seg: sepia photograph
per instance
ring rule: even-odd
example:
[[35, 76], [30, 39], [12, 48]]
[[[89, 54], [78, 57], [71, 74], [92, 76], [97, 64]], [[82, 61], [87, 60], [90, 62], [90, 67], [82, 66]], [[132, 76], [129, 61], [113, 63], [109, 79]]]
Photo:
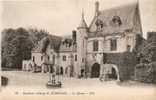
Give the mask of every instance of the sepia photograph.
[[[110, 100], [156, 100], [156, 11], [156, 0], [3, 0], [0, 1], [1, 21], [1, 66], [0, 70], [1, 80], [0, 94], [3, 100], [9, 100], [9, 97], [14, 96], [35, 96], [36, 98], [39, 96], [48, 96], [47, 100], [54, 96], [68, 96], [66, 97], [75, 96], [103, 96], [103, 99]], [[24, 98], [19, 99], [23, 100]]]

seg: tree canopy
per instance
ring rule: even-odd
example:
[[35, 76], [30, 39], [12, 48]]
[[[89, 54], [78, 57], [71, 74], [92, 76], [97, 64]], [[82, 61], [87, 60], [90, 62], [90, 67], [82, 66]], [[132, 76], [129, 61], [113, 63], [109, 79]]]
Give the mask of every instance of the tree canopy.
[[40, 30], [35, 28], [27, 29], [21, 27], [16, 29], [8, 28], [3, 30], [2, 33], [2, 68], [6, 68], [4, 67], [11, 68], [22, 68], [22, 60], [26, 60], [31, 58], [31, 51], [35, 46], [38, 42], [39, 41], [44, 37], [48, 35], [48, 32], [44, 30], [40, 29]]

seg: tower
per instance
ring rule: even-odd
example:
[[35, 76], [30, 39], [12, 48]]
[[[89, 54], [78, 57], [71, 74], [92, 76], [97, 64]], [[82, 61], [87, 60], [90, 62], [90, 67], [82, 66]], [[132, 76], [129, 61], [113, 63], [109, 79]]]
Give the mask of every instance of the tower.
[[84, 13], [82, 12], [81, 22], [80, 23], [78, 27], [77, 26], [77, 30], [78, 30], [76, 39], [77, 45], [77, 59], [78, 57], [77, 61], [78, 61], [77, 75], [81, 75], [82, 70], [85, 70], [86, 57], [87, 45], [87, 36], [88, 28], [84, 18]]

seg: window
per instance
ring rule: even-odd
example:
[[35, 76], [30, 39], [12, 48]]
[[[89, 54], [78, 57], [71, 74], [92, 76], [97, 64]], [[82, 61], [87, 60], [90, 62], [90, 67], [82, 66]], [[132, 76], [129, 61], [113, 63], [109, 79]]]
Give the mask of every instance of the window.
[[55, 65], [55, 55], [53, 55], [53, 62]]
[[110, 42], [111, 47], [111, 51], [113, 51], [117, 50], [117, 39], [111, 39], [111, 44]]
[[98, 51], [98, 41], [96, 39], [93, 43], [93, 51]]
[[48, 57], [48, 61], [50, 59], [49, 55]]
[[114, 24], [120, 26], [122, 24], [121, 20], [119, 16], [113, 16], [112, 21]]
[[32, 60], [34, 61], [32, 62], [35, 62], [35, 58], [34, 55]]
[[64, 55], [63, 57], [63, 61], [66, 61], [66, 56]]
[[75, 55], [75, 61], [77, 61], [77, 55]]
[[41, 62], [43, 60], [43, 56], [41, 56]]
[[131, 50], [131, 46], [129, 45], [127, 45], [127, 51], [129, 52]]
[[82, 64], [84, 62], [84, 58], [82, 58]]
[[98, 31], [99, 31], [103, 28], [104, 24], [102, 20], [98, 19], [97, 19], [95, 23], [96, 26]]

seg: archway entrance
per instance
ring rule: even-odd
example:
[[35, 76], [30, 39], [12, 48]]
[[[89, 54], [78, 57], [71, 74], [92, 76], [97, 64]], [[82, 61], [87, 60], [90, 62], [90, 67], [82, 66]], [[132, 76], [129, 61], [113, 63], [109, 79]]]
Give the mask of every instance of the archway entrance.
[[115, 69], [115, 68], [112, 67], [110, 73], [108, 74], [108, 78], [115, 80], [117, 80], [117, 73]]
[[96, 63], [94, 63], [91, 70], [91, 78], [95, 78], [99, 77], [100, 73], [100, 64]]
[[103, 64], [101, 67], [101, 71], [100, 80], [105, 81], [111, 80], [115, 80], [119, 81], [119, 71], [117, 66], [113, 64]]

